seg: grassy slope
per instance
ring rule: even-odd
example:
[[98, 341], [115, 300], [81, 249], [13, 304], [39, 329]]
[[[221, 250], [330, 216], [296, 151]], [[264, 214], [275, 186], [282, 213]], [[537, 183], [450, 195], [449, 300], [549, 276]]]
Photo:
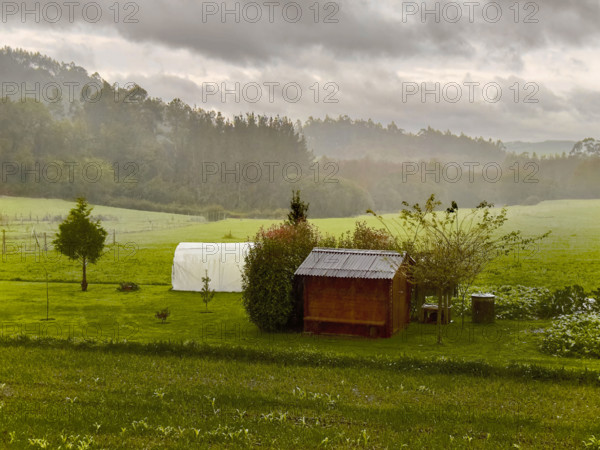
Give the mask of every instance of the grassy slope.
[[[555, 288], [577, 283], [587, 288], [595, 288], [600, 270], [600, 235], [597, 231], [597, 225], [600, 220], [600, 200], [567, 200], [541, 203], [535, 206], [516, 206], [509, 208], [509, 221], [506, 230], [519, 229], [529, 236], [552, 230], [552, 235], [533, 253], [500, 259], [478, 280], [477, 284], [520, 284]], [[193, 217], [163, 213], [144, 212], [97, 206], [94, 213], [105, 217], [104, 226], [111, 231], [116, 230], [117, 249], [112, 246], [98, 265], [90, 268], [90, 281], [112, 283], [131, 279], [142, 284], [169, 284], [172, 258], [176, 245], [183, 241], [201, 241], [214, 242], [243, 241], [251, 238], [260, 226], [267, 226], [274, 222], [267, 220], [229, 220], [213, 223], [197, 223]], [[80, 267], [50, 252], [48, 258], [37, 261], [31, 250], [35, 249], [35, 242], [31, 237], [33, 228], [40, 237], [47, 231], [48, 236], [56, 230], [57, 222], [37, 222], [36, 217], [42, 219], [47, 215], [66, 215], [72, 203], [59, 200], [0, 198], [0, 213], [9, 218], [9, 223], [1, 226], [7, 230], [8, 253], [0, 265], [0, 279], [38, 281], [44, 279], [44, 266], [49, 272], [51, 281], [79, 282]], [[323, 232], [337, 235], [352, 228], [356, 218], [341, 219], [317, 219], [313, 221]], [[374, 217], [360, 217], [374, 226], [378, 223]], [[234, 239], [224, 238], [230, 231]], [[21, 213], [25, 220], [20, 224]], [[32, 222], [28, 222], [31, 212]]]
[[600, 234], [597, 227], [600, 222], [600, 200], [565, 200], [561, 201], [543, 202], [534, 206], [514, 206], [509, 208], [509, 216], [508, 229], [522, 230], [527, 235], [537, 235], [552, 230], [551, 236], [541, 243], [533, 255], [524, 255], [521, 266], [511, 267], [510, 259], [500, 260], [486, 273], [481, 276], [479, 282], [483, 284], [521, 284], [531, 286], [545, 286], [551, 288], [556, 288], [572, 284], [579, 284], [587, 288], [597, 288], [600, 271]]

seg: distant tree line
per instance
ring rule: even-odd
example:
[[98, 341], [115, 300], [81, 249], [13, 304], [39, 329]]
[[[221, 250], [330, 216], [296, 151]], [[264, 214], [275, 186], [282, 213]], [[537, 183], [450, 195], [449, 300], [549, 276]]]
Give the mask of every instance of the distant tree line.
[[499, 205], [532, 205], [544, 200], [600, 198], [600, 156], [573, 153], [544, 157], [505, 153], [503, 157], [496, 160], [483, 158], [478, 160], [461, 159], [448, 157], [431, 160], [417, 159], [400, 163], [374, 160], [367, 158], [339, 162], [340, 176], [353, 180], [370, 194], [374, 204], [382, 211], [393, 212], [401, 209], [402, 201], [415, 202], [432, 192], [442, 201], [447, 203], [454, 199], [460, 203], [470, 207], [485, 199]]
[[299, 124], [310, 148], [318, 155], [339, 159], [360, 159], [364, 157], [395, 162], [408, 161], [418, 159], [429, 159], [449, 156], [460, 159], [503, 158], [505, 146], [499, 141], [486, 140], [481, 137], [473, 138], [463, 134], [455, 135], [448, 131], [444, 132], [428, 127], [421, 130], [416, 134], [405, 131], [392, 122], [386, 126], [371, 120], [356, 120], [343, 115], [336, 118], [327, 117], [323, 119], [310, 117], [304, 124]]

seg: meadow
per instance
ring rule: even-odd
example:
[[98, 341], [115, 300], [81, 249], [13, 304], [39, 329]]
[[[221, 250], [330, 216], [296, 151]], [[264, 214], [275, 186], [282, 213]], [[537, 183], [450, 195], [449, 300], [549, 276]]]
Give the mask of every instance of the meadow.
[[[443, 345], [435, 345], [435, 326], [414, 323], [391, 339], [376, 340], [291, 333], [264, 334], [248, 321], [237, 293], [219, 293], [206, 308], [196, 293], [170, 291], [171, 260], [177, 243], [187, 241], [233, 242], [249, 240], [260, 226], [269, 226], [274, 220], [229, 220], [207, 223], [199, 217], [128, 210], [98, 206], [94, 211], [110, 234], [107, 254], [88, 270], [89, 292], [80, 291], [81, 267], [50, 251], [41, 251], [44, 235], [48, 246], [58, 224], [72, 206], [68, 201], [0, 198], [0, 230], [5, 229], [6, 249], [0, 264], [0, 448], [239, 448], [259, 446], [269, 448], [546, 448], [580, 447], [599, 448], [600, 426], [595, 419], [600, 414], [600, 360], [557, 357], [539, 353], [539, 332], [549, 321], [501, 320], [492, 325], [461, 324], [460, 318], [445, 328]], [[478, 285], [518, 284], [556, 288], [578, 283], [589, 290], [600, 286], [600, 237], [597, 232], [600, 200], [575, 200], [511, 207], [507, 229], [521, 229], [527, 236], [552, 230], [551, 236], [530, 252], [500, 259], [476, 281]], [[377, 219], [366, 216], [358, 218], [313, 220], [322, 232], [338, 235], [362, 219], [375, 226]], [[138, 292], [120, 292], [115, 289], [120, 281], [134, 281], [142, 286]], [[153, 314], [166, 306], [172, 311], [167, 323], [160, 323]], [[44, 321], [48, 297], [50, 321]]]
[[[509, 208], [509, 219], [504, 231], [520, 230], [527, 236], [539, 235], [551, 230], [551, 236], [526, 252], [498, 259], [477, 281], [477, 285], [521, 285], [555, 288], [578, 283], [587, 289], [597, 288], [596, 281], [600, 272], [600, 234], [597, 227], [600, 222], [600, 200], [562, 200], [543, 202], [534, 206], [513, 206]], [[169, 285], [173, 253], [179, 242], [237, 242], [250, 240], [261, 226], [267, 227], [279, 221], [270, 220], [230, 219], [217, 222], [203, 223], [201, 217], [151, 212], [96, 206], [93, 214], [102, 219], [104, 226], [109, 232], [107, 253], [96, 266], [90, 267], [89, 282], [94, 283], [114, 283], [131, 280], [141, 284]], [[46, 232], [46, 245], [51, 249], [50, 242], [59, 222], [58, 218], [65, 218], [73, 204], [67, 201], [0, 197], [0, 230], [5, 230], [6, 250], [0, 268], [0, 280], [43, 281], [47, 270], [51, 282], [79, 282], [80, 268], [51, 250], [47, 252], [38, 251], [45, 246], [43, 236]], [[375, 217], [367, 215], [353, 218], [311, 220], [322, 232], [337, 236], [353, 227], [358, 219], [374, 226], [380, 225]], [[389, 221], [395, 216], [388, 214], [383, 217]], [[35, 236], [37, 236], [40, 247], [36, 246]]]

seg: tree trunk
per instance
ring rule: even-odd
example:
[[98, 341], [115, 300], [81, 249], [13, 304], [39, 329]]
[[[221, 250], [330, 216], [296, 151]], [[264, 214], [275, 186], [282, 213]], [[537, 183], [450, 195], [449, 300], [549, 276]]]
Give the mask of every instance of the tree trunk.
[[88, 286], [86, 274], [86, 260], [84, 257], [83, 261], [82, 266], [83, 273], [81, 285], [82, 289], [82, 291], [86, 292]]
[[422, 307], [425, 302], [425, 288], [422, 286], [416, 285], [415, 289], [415, 293], [418, 315], [418, 319], [419, 323], [424, 323], [425, 321], [425, 315], [424, 311]]
[[442, 328], [441, 324], [442, 324], [441, 320], [443, 300], [443, 293], [442, 289], [438, 289], [438, 301], [437, 322], [437, 344], [441, 344], [442, 342]]
[[462, 305], [461, 324], [461, 328], [464, 328], [464, 321], [465, 309], [465, 305], [466, 289], [462, 294]]
[[445, 291], [444, 306], [444, 324], [449, 324], [449, 306], [451, 295], [450, 290]]

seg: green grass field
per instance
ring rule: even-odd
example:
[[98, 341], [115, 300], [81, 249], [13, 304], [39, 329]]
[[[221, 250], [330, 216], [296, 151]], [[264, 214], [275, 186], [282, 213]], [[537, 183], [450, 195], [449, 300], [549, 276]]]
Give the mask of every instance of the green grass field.
[[[505, 231], [517, 229], [528, 235], [539, 235], [551, 229], [552, 235], [531, 252], [499, 259], [476, 283], [482, 285], [518, 284], [556, 288], [572, 284], [579, 284], [590, 289], [596, 287], [600, 266], [600, 234], [597, 227], [600, 222], [600, 200], [567, 200], [541, 203], [535, 206], [517, 206], [509, 208], [509, 220]], [[173, 253], [178, 242], [236, 242], [251, 239], [258, 228], [276, 222], [271, 220], [229, 219], [221, 222], [199, 223], [200, 218], [164, 213], [145, 212], [98, 206], [93, 212], [104, 219], [104, 226], [110, 232], [107, 253], [97, 265], [90, 268], [89, 278], [91, 283], [113, 283], [130, 280], [143, 284], [156, 284], [169, 285]], [[37, 249], [33, 231], [42, 247], [45, 232], [48, 246], [59, 222], [42, 219], [60, 215], [64, 218], [73, 204], [65, 201], [0, 197], [1, 229], [6, 230], [6, 251], [0, 267], [0, 280], [40, 281], [45, 279], [44, 269], [48, 270], [50, 281], [79, 282], [80, 268], [54, 252], [40, 253]], [[353, 228], [355, 220], [365, 220], [373, 226], [379, 223], [372, 215], [357, 218], [335, 219], [317, 219], [313, 221], [323, 233], [338, 235]], [[223, 238], [231, 232], [233, 239]]]
[[[144, 286], [137, 292], [119, 292], [113, 285], [91, 285], [88, 292], [81, 292], [76, 284], [54, 283], [50, 290], [50, 316], [54, 321], [42, 321], [46, 316], [46, 289], [44, 283], [16, 282], [0, 282], [3, 295], [2, 318], [0, 322], [0, 337], [27, 336], [82, 340], [89, 339], [104, 342], [124, 340], [141, 343], [168, 341], [175, 343], [190, 341], [241, 346], [253, 349], [284, 347], [293, 350], [325, 351], [343, 355], [355, 355], [367, 357], [372, 355], [424, 357], [448, 357], [456, 359], [483, 360], [498, 366], [514, 363], [529, 363], [547, 367], [600, 370], [600, 361], [591, 359], [559, 358], [539, 353], [539, 337], [535, 331], [548, 325], [548, 321], [499, 321], [493, 325], [472, 324], [467, 317], [463, 328], [459, 319], [445, 328], [445, 345], [436, 345], [435, 325], [414, 323], [406, 330], [389, 339], [374, 340], [358, 338], [325, 336], [313, 337], [295, 333], [262, 333], [247, 319], [238, 293], [218, 293], [210, 304], [207, 313], [198, 293], [170, 291], [166, 286]], [[165, 325], [154, 317], [155, 312], [166, 307], [170, 309], [171, 315]]]
[[[265, 334], [248, 321], [237, 293], [219, 293], [210, 304], [207, 314], [198, 294], [170, 291], [171, 262], [176, 245], [183, 241], [246, 241], [261, 227], [274, 222], [263, 220], [230, 220], [204, 224], [199, 217], [95, 207], [110, 235], [108, 254], [88, 270], [89, 292], [80, 292], [81, 269], [74, 263], [37, 249], [33, 232], [43, 248], [44, 232], [48, 244], [59, 223], [54, 216], [65, 216], [73, 204], [57, 200], [0, 198], [0, 229], [5, 229], [6, 247], [0, 266], [0, 448], [283, 448], [581, 448], [599, 435], [600, 360], [552, 357], [539, 352], [539, 331], [548, 321], [501, 321], [487, 326], [456, 322], [445, 328], [444, 345], [435, 345], [435, 327], [417, 323], [390, 339], [375, 340], [344, 337], [312, 337], [293, 333]], [[596, 230], [600, 217], [600, 200], [546, 202], [530, 207], [510, 207], [508, 229], [519, 229], [530, 235], [553, 231], [534, 253], [501, 259], [477, 280], [478, 285], [519, 284], [555, 288], [577, 283], [589, 289], [600, 287], [600, 237]], [[337, 234], [352, 228], [356, 218], [314, 220], [323, 232]], [[120, 292], [115, 289], [122, 280], [141, 284], [140, 292]], [[163, 325], [153, 314], [166, 306], [173, 314]], [[50, 322], [42, 321], [46, 316], [46, 271], [49, 279]], [[371, 225], [378, 223], [374, 217], [364, 217]]]
[[503, 376], [480, 376], [456, 373], [438, 374], [424, 372], [417, 367], [400, 370], [364, 367], [315, 366], [310, 362], [285, 364], [259, 360], [239, 360], [239, 355], [228, 357], [227, 352], [214, 356], [181, 356], [167, 352], [142, 352], [23, 344], [2, 346], [3, 363], [0, 368], [2, 409], [2, 447], [7, 448], [257, 448], [578, 448], [600, 430], [596, 419], [600, 412], [598, 387], [569, 382], [526, 381]]

